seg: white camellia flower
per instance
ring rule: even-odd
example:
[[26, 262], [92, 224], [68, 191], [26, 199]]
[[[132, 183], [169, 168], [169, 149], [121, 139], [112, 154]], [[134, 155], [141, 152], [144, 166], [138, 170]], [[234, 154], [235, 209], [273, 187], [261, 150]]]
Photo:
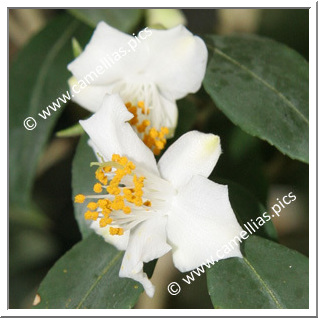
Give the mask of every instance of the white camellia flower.
[[100, 160], [90, 165], [97, 165], [96, 177], [98, 181], [94, 186], [95, 195], [78, 194], [75, 198], [75, 202], [82, 203], [92, 200], [87, 204], [88, 210], [85, 214], [86, 220], [92, 220], [91, 227], [108, 242], [125, 252], [119, 276], [132, 278], [142, 284], [147, 294], [152, 297], [154, 293], [154, 287], [143, 270], [143, 263], [160, 257], [172, 249], [174, 265], [182, 272], [192, 270], [212, 258], [216, 261], [223, 258], [234, 257], [242, 257], [238, 245], [228, 252], [221, 255], [217, 252], [242, 231], [230, 205], [227, 186], [215, 183], [207, 179], [214, 167], [221, 153], [219, 136], [192, 131], [185, 134], [167, 149], [157, 164], [153, 154], [138, 137], [128, 122], [133, 115], [128, 111], [118, 95], [105, 96], [102, 107], [91, 118], [79, 122], [90, 137], [90, 144]]
[[176, 100], [183, 98], [189, 93], [196, 93], [200, 87], [205, 73], [208, 55], [206, 46], [202, 39], [194, 35], [181, 25], [168, 30], [158, 30], [146, 28], [136, 36], [125, 34], [101, 21], [97, 26], [90, 41], [81, 54], [67, 66], [74, 76], [68, 81], [74, 101], [91, 112], [96, 112], [101, 105], [105, 94], [118, 93], [131, 112], [135, 114], [135, 118], [131, 123], [143, 140], [143, 133], [152, 127], [158, 131], [164, 126], [168, 132], [168, 137], [172, 136], [177, 123], [178, 111], [176, 104]]

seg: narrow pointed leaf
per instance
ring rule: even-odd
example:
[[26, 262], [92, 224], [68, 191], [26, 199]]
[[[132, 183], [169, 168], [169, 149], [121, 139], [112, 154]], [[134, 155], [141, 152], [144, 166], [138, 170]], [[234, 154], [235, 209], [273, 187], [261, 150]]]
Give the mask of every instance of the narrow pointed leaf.
[[[10, 164], [10, 200], [21, 206], [25, 206], [29, 200], [36, 171], [36, 167], [40, 156], [56, 122], [65, 104], [60, 100], [60, 108], [56, 107], [56, 111], [50, 109], [50, 115], [45, 119], [39, 116], [53, 102], [63, 94], [65, 95], [68, 88], [67, 80], [70, 75], [66, 68], [67, 64], [73, 59], [71, 41], [73, 36], [86, 42], [93, 31], [68, 15], [61, 15], [48, 24], [40, 33], [33, 37], [12, 63], [10, 70], [10, 83], [9, 92], [10, 106], [9, 110]], [[38, 125], [32, 130], [27, 130], [24, 126], [24, 120], [28, 117], [33, 117]], [[33, 125], [30, 120], [29, 125]]]

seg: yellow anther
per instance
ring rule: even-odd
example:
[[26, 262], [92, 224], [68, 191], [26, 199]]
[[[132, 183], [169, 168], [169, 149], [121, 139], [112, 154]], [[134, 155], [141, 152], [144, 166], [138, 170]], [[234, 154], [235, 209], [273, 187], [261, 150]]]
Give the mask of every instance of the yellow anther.
[[132, 162], [128, 162], [127, 167], [132, 170], [134, 170], [136, 168], [134, 164]]
[[98, 168], [95, 173], [95, 174], [96, 179], [100, 180], [99, 179], [104, 177], [104, 172], [100, 169]]
[[149, 132], [149, 136], [152, 138], [157, 138], [158, 136], [158, 132], [154, 127], [152, 128], [151, 128]]
[[150, 122], [147, 118], [146, 120], [142, 120], [144, 121], [139, 125], [137, 127], [138, 132], [140, 133], [144, 133], [147, 127], [150, 125]]
[[124, 166], [127, 165], [128, 161], [129, 160], [125, 157], [121, 157], [118, 162], [120, 162], [118, 163]]
[[91, 214], [92, 212], [91, 211], [87, 211], [84, 215], [84, 216], [86, 220], [90, 220], [91, 218]]
[[124, 188], [123, 191], [124, 195], [127, 195], [128, 196], [132, 195], [132, 190], [127, 188]]
[[161, 127], [161, 132], [165, 135], [167, 135], [169, 133], [169, 129], [166, 127]]
[[99, 168], [99, 169], [96, 170], [95, 175], [96, 179], [103, 184], [106, 185], [108, 181], [107, 176], [106, 177], [103, 170]]
[[112, 157], [112, 161], [117, 162], [119, 161], [121, 157], [120, 156], [119, 154], [113, 154]]
[[102, 185], [100, 183], [96, 183], [93, 188], [94, 192], [98, 193], [102, 192]]
[[92, 212], [92, 220], [96, 221], [99, 215], [99, 213], [97, 212]]
[[154, 142], [156, 143], [155, 144], [158, 149], [161, 150], [164, 148], [164, 144], [163, 141], [159, 140], [158, 140]]
[[99, 207], [101, 208], [104, 209], [108, 208], [111, 202], [107, 199], [101, 199], [97, 201], [98, 208]]
[[137, 206], [142, 206], [143, 203], [141, 198], [137, 198], [134, 200], [134, 204]]
[[107, 173], [111, 172], [112, 168], [111, 166], [106, 166], [102, 168], [105, 173]]
[[151, 207], [152, 203], [151, 205], [151, 201], [148, 200], [144, 202], [143, 205], [150, 207]]
[[138, 107], [143, 108], [144, 106], [144, 102], [143, 101], [139, 101], [137, 104]]
[[75, 196], [74, 202], [77, 203], [83, 203], [85, 200], [85, 196], [83, 194], [79, 194]]
[[87, 211], [84, 215], [85, 219], [88, 220], [92, 220], [96, 221], [98, 217], [99, 213], [97, 212]]
[[112, 211], [112, 210], [108, 208], [104, 208], [106, 209], [103, 209], [101, 213], [106, 217], [108, 217]]
[[137, 190], [135, 193], [136, 197], [141, 197], [143, 195], [143, 191], [141, 190]]
[[96, 210], [98, 208], [98, 204], [94, 202], [89, 202], [87, 206], [88, 209], [92, 210]]
[[123, 209], [122, 209], [125, 214], [129, 214], [131, 212], [131, 208], [127, 206], [124, 206]]
[[118, 195], [120, 193], [120, 189], [116, 186], [113, 186], [111, 185], [106, 188], [106, 189], [108, 193], [114, 195]]
[[110, 227], [109, 229], [110, 235], [123, 235], [124, 231], [123, 228], [116, 228]]
[[101, 218], [99, 223], [100, 227], [105, 227], [109, 224], [111, 224], [112, 220], [111, 218], [105, 217], [103, 218]]

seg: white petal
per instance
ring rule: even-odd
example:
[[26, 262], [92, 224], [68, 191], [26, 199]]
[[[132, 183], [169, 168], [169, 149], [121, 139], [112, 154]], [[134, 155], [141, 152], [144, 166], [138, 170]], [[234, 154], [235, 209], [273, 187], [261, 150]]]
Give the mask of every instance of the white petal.
[[230, 247], [228, 253], [225, 253], [225, 246], [236, 237], [239, 236], [242, 229], [237, 221], [229, 201], [227, 186], [217, 184], [201, 176], [194, 176], [189, 183], [180, 190], [175, 200], [171, 211], [168, 216], [167, 229], [168, 241], [173, 248], [173, 261], [176, 267], [182, 272], [191, 270], [203, 264], [212, 259], [216, 261], [220, 259], [232, 257], [242, 257], [239, 247], [239, 241], [235, 240], [238, 244], [232, 243], [233, 249]]
[[124, 232], [124, 234], [119, 236], [117, 235], [110, 235], [109, 230], [109, 226], [101, 228], [99, 225], [99, 219], [96, 219], [98, 220], [92, 222], [90, 226], [97, 234], [103, 237], [106, 242], [111, 244], [115, 246], [117, 249], [122, 250], [126, 250], [128, 243], [130, 234], [129, 230]]
[[115, 29], [103, 22], [99, 22], [90, 41], [81, 54], [72, 62], [68, 66], [68, 68], [77, 79], [82, 79], [91, 83], [94, 82], [95, 85], [108, 84], [123, 78], [125, 75], [135, 73], [141, 70], [147, 62], [147, 60], [144, 55], [145, 50], [143, 42], [138, 42], [134, 37], [121, 32]]
[[207, 134], [196, 131], [192, 131], [183, 135], [174, 143], [169, 147], [159, 161], [158, 166], [161, 176], [172, 183], [176, 189], [180, 187], [180, 186], [185, 184], [195, 175], [200, 175], [208, 177], [212, 171], [221, 153], [220, 140], [218, 136], [211, 134]]
[[143, 222], [130, 233], [130, 239], [123, 260], [119, 275], [121, 277], [129, 277], [141, 283], [149, 297], [153, 297], [154, 291], [154, 287], [143, 270], [143, 263], [160, 257], [168, 252], [171, 248], [166, 242], [166, 224], [167, 220], [166, 217], [154, 217], [156, 218], [151, 218]]
[[84, 108], [92, 112], [96, 112], [100, 107], [102, 105], [103, 99], [106, 94], [110, 92], [110, 89], [107, 88], [107, 86], [93, 85], [87, 85], [85, 88], [83, 83], [82, 85], [82, 89], [79, 83], [75, 77], [71, 77], [68, 82], [70, 90], [72, 96], [72, 100]]
[[133, 116], [127, 109], [118, 95], [107, 95], [104, 99], [102, 107], [93, 115], [87, 120], [80, 121], [80, 123], [91, 139], [93, 143], [105, 160], [111, 160], [112, 154], [117, 154], [126, 156], [135, 163], [157, 175], [158, 175], [158, 171], [155, 158], [151, 151], [141, 140], [132, 129], [130, 124], [128, 122]]
[[175, 101], [171, 101], [159, 94], [158, 97], [159, 104], [158, 104], [153, 108], [151, 109], [150, 116], [150, 120], [153, 126], [160, 130], [161, 127], [165, 127], [169, 128], [169, 131], [168, 138], [171, 138], [174, 134], [175, 129], [177, 124], [178, 116], [178, 109]]
[[195, 93], [200, 87], [205, 74], [208, 52], [205, 44], [202, 39], [194, 35], [183, 26], [181, 25], [169, 30], [151, 30], [152, 34], [143, 41], [149, 48], [149, 64], [146, 71], [152, 77], [159, 88], [159, 91], [167, 98], [171, 100], [179, 99], [185, 96], [189, 93]]

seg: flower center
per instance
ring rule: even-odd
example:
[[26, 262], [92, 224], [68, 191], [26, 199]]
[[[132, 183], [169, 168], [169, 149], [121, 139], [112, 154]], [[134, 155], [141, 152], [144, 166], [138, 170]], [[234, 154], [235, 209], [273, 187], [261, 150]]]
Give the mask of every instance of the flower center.
[[170, 122], [169, 117], [162, 103], [162, 98], [155, 84], [149, 81], [144, 82], [144, 78], [132, 78], [117, 83], [113, 88], [113, 93], [118, 93], [126, 105], [127, 108], [135, 117], [129, 122], [139, 136], [149, 148], [153, 151], [155, 155], [159, 155], [161, 151], [165, 146], [166, 142], [166, 137], [169, 133], [168, 127], [173, 127], [174, 123]]
[[[90, 166], [98, 166], [95, 176], [98, 181], [93, 188], [95, 195], [87, 195], [79, 194], [75, 196], [75, 203], [83, 203], [87, 199], [96, 199], [87, 204], [88, 209], [84, 216], [86, 220], [98, 221], [101, 228], [108, 226], [110, 235], [123, 235], [125, 230], [129, 230], [152, 215], [150, 208], [153, 205], [149, 198], [153, 192], [156, 201], [156, 190], [145, 191], [144, 186], [145, 176], [136, 174], [136, 168], [134, 164], [125, 157], [121, 157], [119, 154], [114, 154], [111, 161], [105, 162], [101, 156], [102, 162], [92, 162]], [[156, 179], [161, 180], [157, 176]]]
[[147, 146], [152, 150], [155, 155], [159, 155], [164, 148], [166, 144], [166, 137], [170, 130], [166, 127], [161, 127], [159, 131], [155, 127], [151, 127], [151, 123], [149, 119], [150, 109], [146, 107], [143, 101], [138, 101], [137, 105], [132, 105], [131, 101], [126, 103], [127, 110], [135, 116], [129, 121], [129, 122], [134, 129], [145, 144]]

